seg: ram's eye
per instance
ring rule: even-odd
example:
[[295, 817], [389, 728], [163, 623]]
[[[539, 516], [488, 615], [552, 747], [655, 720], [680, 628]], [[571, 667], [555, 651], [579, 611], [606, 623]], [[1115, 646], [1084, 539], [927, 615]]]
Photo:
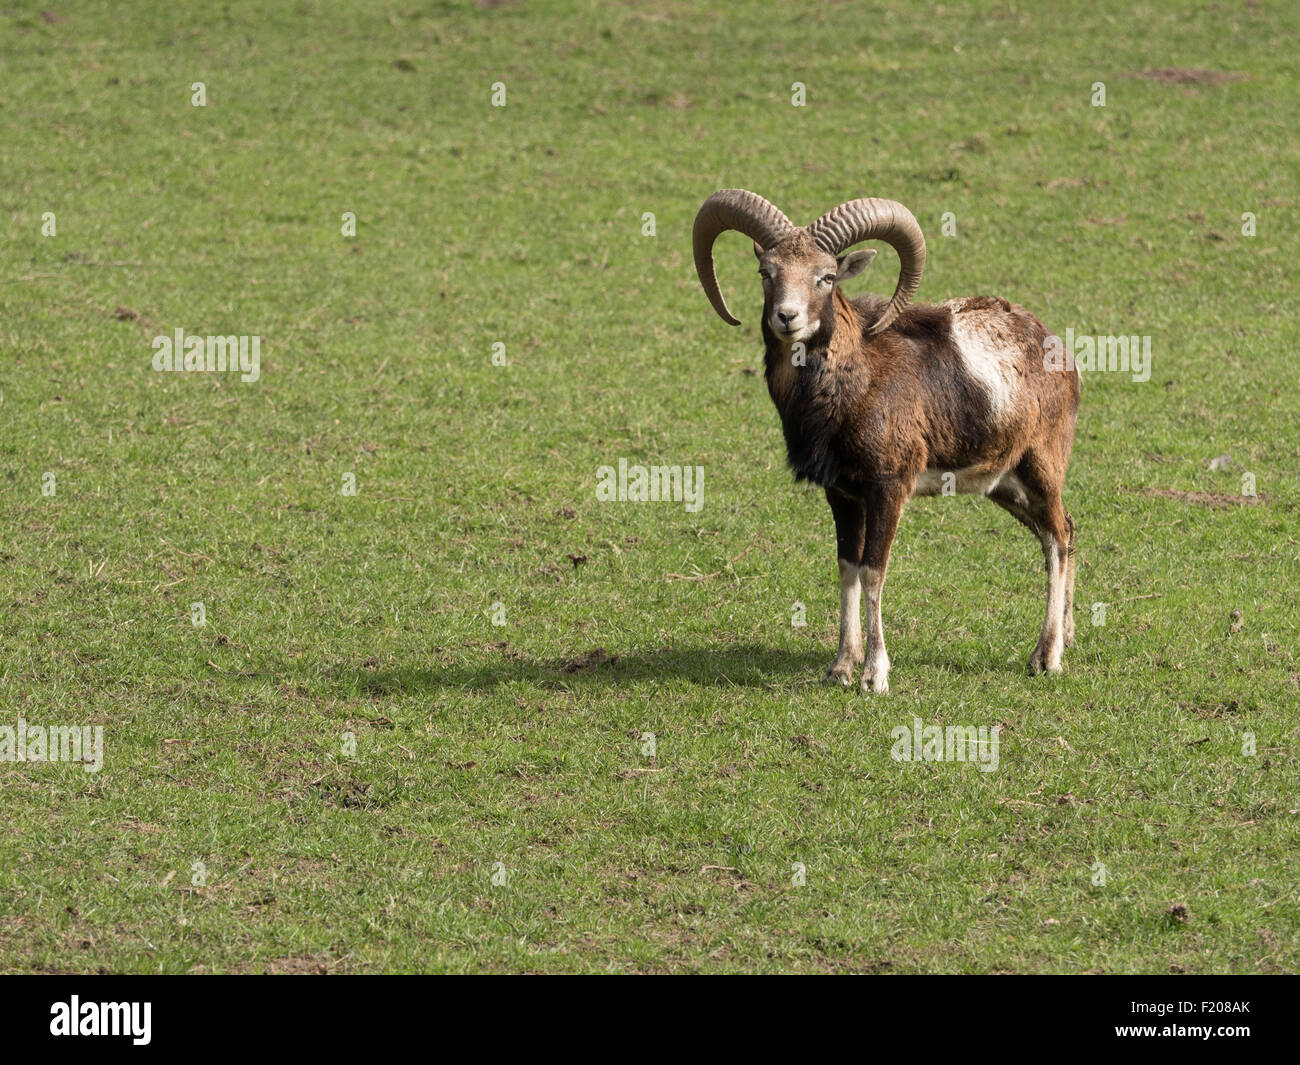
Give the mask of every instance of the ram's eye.
[[826, 284], [831, 284], [836, 280], [836, 275], [832, 274], [828, 274], [821, 278], [821, 283]]
[[766, 281], [770, 280], [770, 275], [764, 270], [758, 271], [759, 275], [762, 280]]

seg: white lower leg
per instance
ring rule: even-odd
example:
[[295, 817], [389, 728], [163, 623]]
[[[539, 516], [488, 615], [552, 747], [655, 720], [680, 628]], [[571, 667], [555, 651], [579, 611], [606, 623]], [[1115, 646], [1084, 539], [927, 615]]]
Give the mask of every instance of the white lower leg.
[[1060, 672], [1063, 647], [1064, 614], [1066, 575], [1066, 561], [1056, 540], [1052, 536], [1045, 547], [1048, 577], [1048, 590], [1046, 611], [1043, 627], [1038, 644], [1030, 661], [1030, 669], [1035, 672]]
[[1065, 571], [1065, 581], [1063, 615], [1063, 643], [1066, 648], [1073, 645], [1075, 637], [1075, 626], [1073, 612], [1075, 572], [1075, 560], [1072, 551], [1067, 557]]
[[861, 684], [863, 689], [882, 693], [888, 691], [888, 677], [890, 662], [885, 646], [881, 616], [881, 602], [885, 570], [861, 567], [861, 580], [867, 599], [867, 611], [868, 629], [866, 636], [866, 663], [863, 671]]
[[838, 562], [841, 594], [839, 651], [836, 659], [826, 674], [826, 680], [837, 680], [845, 685], [851, 683], [853, 667], [863, 660], [861, 617], [861, 569], [857, 566], [840, 558]]

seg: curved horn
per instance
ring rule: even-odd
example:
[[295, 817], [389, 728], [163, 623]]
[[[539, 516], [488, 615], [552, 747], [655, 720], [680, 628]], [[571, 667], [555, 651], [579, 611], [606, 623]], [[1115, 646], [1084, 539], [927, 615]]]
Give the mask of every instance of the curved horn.
[[786, 215], [763, 197], [742, 189], [726, 189], [715, 193], [706, 200], [697, 214], [693, 230], [693, 246], [696, 269], [702, 286], [714, 309], [723, 320], [732, 325], [741, 323], [730, 313], [717, 281], [712, 249], [717, 237], [726, 230], [736, 230], [746, 235], [765, 249], [770, 248], [795, 228]]
[[865, 240], [879, 239], [891, 245], [900, 256], [900, 274], [894, 294], [881, 316], [869, 329], [869, 335], [878, 334], [891, 325], [918, 289], [926, 257], [924, 237], [916, 219], [906, 207], [892, 199], [864, 198], [841, 204], [823, 215], [808, 228], [816, 243], [829, 254], [838, 255], [850, 246]]

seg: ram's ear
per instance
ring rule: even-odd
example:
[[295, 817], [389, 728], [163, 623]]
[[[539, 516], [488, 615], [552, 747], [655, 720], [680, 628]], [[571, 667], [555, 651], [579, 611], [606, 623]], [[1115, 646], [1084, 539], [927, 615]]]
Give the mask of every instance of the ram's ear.
[[753, 242], [753, 250], [756, 257], [761, 260], [762, 255], [764, 254], [764, 250], [757, 242]]
[[865, 270], [877, 254], [875, 250], [867, 249], [859, 249], [848, 253], [837, 260], [837, 283], [856, 276]]

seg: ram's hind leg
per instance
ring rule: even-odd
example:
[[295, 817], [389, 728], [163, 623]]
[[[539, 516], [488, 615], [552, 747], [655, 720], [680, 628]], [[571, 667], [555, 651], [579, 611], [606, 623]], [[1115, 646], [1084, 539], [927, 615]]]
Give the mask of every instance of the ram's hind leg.
[[990, 492], [990, 498], [1029, 528], [1040, 542], [1044, 555], [1048, 579], [1047, 601], [1043, 626], [1037, 643], [1028, 661], [1028, 671], [1032, 674], [1061, 672], [1062, 649], [1073, 639], [1072, 617], [1067, 614], [1067, 607], [1072, 610], [1072, 579], [1073, 524], [1061, 505], [1059, 486], [1052, 485], [1030, 461], [1026, 461]]
[[1075, 526], [1071, 516], [1066, 512], [1065, 517], [1068, 529], [1066, 584], [1063, 614], [1063, 640], [1065, 649], [1071, 647], [1075, 640], [1075, 625], [1073, 612], [1075, 576]]
[[852, 684], [854, 668], [863, 661], [861, 618], [861, 564], [865, 531], [865, 513], [862, 500], [846, 497], [828, 488], [826, 495], [835, 519], [841, 596], [839, 650], [836, 658], [824, 676], [825, 682], [847, 686]]
[[1045, 617], [1039, 640], [1029, 660], [1028, 669], [1031, 674], [1062, 672], [1061, 658], [1064, 647], [1064, 615], [1068, 574], [1068, 530], [1063, 509], [1058, 498], [1047, 505], [1043, 523], [1045, 527], [1042, 543], [1048, 578], [1048, 590]]

